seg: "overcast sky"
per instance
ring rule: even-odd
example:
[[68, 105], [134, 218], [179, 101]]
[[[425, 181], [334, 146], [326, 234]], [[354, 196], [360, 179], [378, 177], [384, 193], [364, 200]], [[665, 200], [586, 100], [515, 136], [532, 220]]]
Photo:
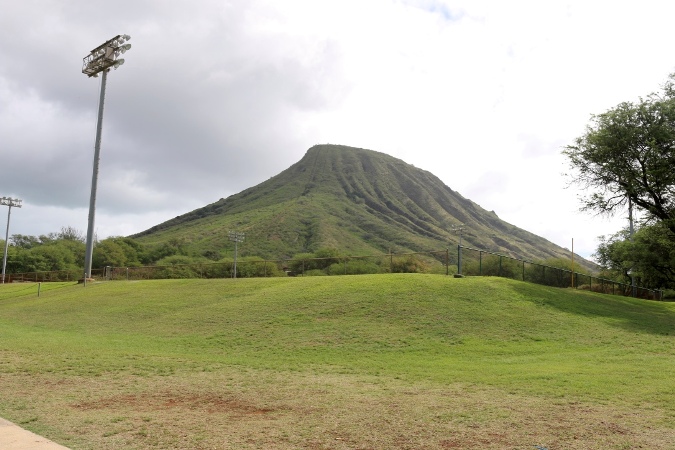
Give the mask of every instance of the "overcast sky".
[[[513, 224], [569, 248], [574, 237], [575, 251], [587, 257], [596, 249], [598, 236], [614, 233], [627, 222], [624, 216], [609, 220], [578, 212], [577, 187], [566, 188], [568, 166], [560, 151], [582, 134], [592, 115], [657, 90], [675, 69], [672, 32], [675, 3], [661, 1], [619, 2], [615, 1], [273, 0], [0, 0], [0, 195], [22, 198], [24, 207], [12, 209], [10, 234], [40, 235], [71, 226], [86, 234], [100, 79], [81, 74], [82, 60], [90, 50], [118, 34], [130, 34], [132, 49], [124, 55], [126, 64], [108, 75], [95, 228], [99, 238], [132, 234], [265, 181], [299, 160], [310, 146], [324, 143], [341, 144], [381, 151], [436, 174], [449, 187]], [[0, 229], [6, 229], [6, 206], [0, 210]]]

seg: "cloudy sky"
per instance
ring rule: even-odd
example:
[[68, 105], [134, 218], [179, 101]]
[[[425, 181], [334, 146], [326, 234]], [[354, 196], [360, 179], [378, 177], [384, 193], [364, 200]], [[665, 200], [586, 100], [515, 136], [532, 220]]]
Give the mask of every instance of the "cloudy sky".
[[[438, 175], [448, 186], [509, 222], [568, 248], [573, 238], [576, 252], [589, 257], [597, 245], [597, 236], [615, 232], [627, 222], [624, 217], [605, 219], [578, 212], [577, 187], [568, 187], [567, 164], [560, 150], [582, 134], [592, 115], [657, 90], [674, 68], [672, 27], [675, 5], [664, 1], [619, 2], [613, 1], [337, 0], [42, 0], [0, 1], [0, 195], [22, 198], [24, 207], [12, 209], [10, 234], [38, 235], [54, 232], [67, 225], [86, 232], [100, 80], [81, 74], [82, 60], [90, 50], [117, 34], [130, 34], [132, 49], [124, 55], [125, 65], [108, 75], [95, 228], [99, 238], [132, 234], [267, 180], [299, 160], [312, 144], [342, 144], [381, 151]], [[0, 225], [6, 229], [6, 207], [0, 209]]]

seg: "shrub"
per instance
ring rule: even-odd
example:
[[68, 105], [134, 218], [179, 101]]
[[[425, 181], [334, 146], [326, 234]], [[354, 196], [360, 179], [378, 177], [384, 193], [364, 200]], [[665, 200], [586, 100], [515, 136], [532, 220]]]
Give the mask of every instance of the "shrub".
[[408, 255], [400, 257], [394, 257], [391, 262], [391, 273], [421, 273], [425, 272], [428, 268], [428, 264], [424, 261], [419, 258], [415, 255]]
[[325, 276], [328, 274], [324, 271], [319, 269], [310, 269], [312, 270], [307, 270], [304, 272], [304, 276]]
[[327, 270], [327, 273], [331, 275], [342, 275], [346, 274], [350, 275], [365, 274], [372, 274], [381, 273], [382, 271], [381, 267], [375, 262], [364, 259], [350, 259], [345, 262], [332, 264]]
[[182, 255], [173, 255], [160, 259], [157, 263], [156, 269], [152, 275], [153, 278], [163, 279], [172, 278], [200, 278], [201, 274], [199, 268], [194, 260], [190, 257]]
[[481, 260], [473, 260], [463, 263], [463, 273], [472, 275], [495, 276], [517, 279], [522, 279], [522, 263], [507, 257], [489, 254], [484, 254]]
[[266, 262], [263, 258], [257, 257], [245, 257], [237, 260], [237, 276], [246, 278], [251, 277], [270, 277], [283, 276], [286, 274], [280, 270], [276, 263], [272, 262]]

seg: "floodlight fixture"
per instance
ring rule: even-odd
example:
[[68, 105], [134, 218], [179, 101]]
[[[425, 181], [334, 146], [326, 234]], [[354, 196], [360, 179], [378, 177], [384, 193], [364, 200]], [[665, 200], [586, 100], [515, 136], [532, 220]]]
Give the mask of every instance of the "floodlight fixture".
[[131, 44], [121, 45], [126, 41], [130, 40], [130, 35], [118, 35], [113, 38], [100, 45], [91, 51], [90, 54], [83, 58], [83, 65], [82, 72], [90, 77], [97, 77], [99, 73], [103, 72], [116, 64], [118, 56], [131, 48]]
[[2, 285], [5, 281], [5, 274], [7, 258], [8, 250], [9, 226], [10, 222], [11, 210], [12, 207], [22, 208], [22, 200], [16, 198], [6, 197], [0, 197], [0, 205], [8, 206], [8, 211], [6, 232], [5, 241], [3, 261], [2, 268]]
[[16, 207], [21, 208], [22, 206], [22, 200], [14, 198], [8, 197], [0, 197], [0, 205], [12, 207]]
[[236, 278], [237, 268], [237, 263], [238, 243], [243, 242], [245, 237], [245, 233], [236, 231], [229, 231], [228, 234], [229, 240], [234, 242], [235, 244], [234, 261], [232, 278]]
[[95, 207], [98, 177], [102, 128], [102, 123], [107, 75], [111, 67], [116, 69], [124, 63], [124, 59], [117, 57], [131, 48], [131, 44], [122, 44], [130, 39], [129, 35], [124, 34], [115, 36], [92, 50], [89, 55], [83, 58], [83, 65], [82, 72], [89, 77], [98, 77], [99, 72], [103, 74], [101, 82], [96, 135], [92, 178], [89, 211], [87, 236], [85, 254], [84, 283], [86, 287], [86, 280], [91, 277], [92, 256], [93, 252]]
[[459, 244], [461, 247], [462, 243], [462, 238], [465, 227], [463, 223], [459, 223], [458, 225], [452, 225], [451, 227], [453, 231], [454, 232], [458, 234], [459, 234]]

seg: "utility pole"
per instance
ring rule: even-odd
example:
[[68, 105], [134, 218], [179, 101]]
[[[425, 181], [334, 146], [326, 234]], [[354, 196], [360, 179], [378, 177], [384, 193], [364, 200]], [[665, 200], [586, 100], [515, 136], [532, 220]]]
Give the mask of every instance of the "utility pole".
[[232, 278], [236, 278], [237, 270], [237, 263], [238, 243], [243, 242], [245, 237], [245, 233], [236, 231], [229, 231], [228, 234], [229, 240], [235, 242], [234, 263]]

